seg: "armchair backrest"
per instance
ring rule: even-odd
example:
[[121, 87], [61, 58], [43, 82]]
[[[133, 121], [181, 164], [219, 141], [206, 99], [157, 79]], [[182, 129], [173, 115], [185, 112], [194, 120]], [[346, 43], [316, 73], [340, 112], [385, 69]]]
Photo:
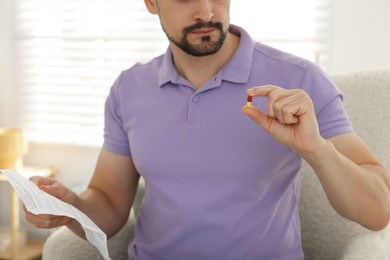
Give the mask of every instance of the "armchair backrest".
[[[344, 105], [351, 120], [356, 133], [361, 137], [383, 163], [390, 169], [390, 69], [380, 69], [382, 70], [358, 71], [332, 76], [332, 79], [344, 94]], [[301, 176], [302, 184], [301, 188], [300, 205], [302, 241], [306, 259], [319, 259], [323, 260], [332, 259], [340, 259], [347, 246], [347, 241], [361, 234], [371, 232], [357, 224], [340, 217], [333, 209], [330, 205], [314, 172], [305, 162], [301, 171]], [[380, 235], [385, 239], [387, 231], [382, 231]]]

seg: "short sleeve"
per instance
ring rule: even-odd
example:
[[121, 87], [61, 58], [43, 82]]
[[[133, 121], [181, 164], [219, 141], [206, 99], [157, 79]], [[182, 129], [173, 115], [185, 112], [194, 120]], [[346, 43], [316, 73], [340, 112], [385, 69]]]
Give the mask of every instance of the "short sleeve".
[[310, 96], [313, 102], [321, 135], [325, 138], [328, 138], [342, 134], [354, 132], [353, 131], [352, 125], [344, 108], [343, 103], [343, 94], [332, 82], [329, 77], [316, 66], [312, 66], [306, 73], [302, 82], [302, 88], [306, 90]]
[[109, 151], [117, 154], [126, 155], [130, 156], [131, 154], [129, 146], [129, 142], [127, 133], [124, 129], [123, 124], [121, 107], [120, 100], [118, 94], [121, 82], [121, 74], [116, 80], [111, 88], [110, 92], [106, 100], [105, 105], [104, 135], [104, 139], [103, 148]]

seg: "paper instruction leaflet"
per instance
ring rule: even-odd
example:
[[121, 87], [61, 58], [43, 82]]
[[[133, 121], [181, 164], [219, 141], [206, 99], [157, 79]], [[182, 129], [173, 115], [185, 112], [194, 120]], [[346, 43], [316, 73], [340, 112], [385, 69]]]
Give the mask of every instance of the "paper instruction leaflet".
[[98, 249], [105, 260], [110, 260], [107, 245], [107, 236], [88, 216], [73, 206], [39, 189], [37, 185], [27, 179], [18, 173], [12, 170], [0, 170], [7, 178], [9, 182], [25, 205], [28, 211], [34, 214], [48, 214], [62, 216], [67, 216], [76, 220], [80, 223], [85, 233], [87, 240]]

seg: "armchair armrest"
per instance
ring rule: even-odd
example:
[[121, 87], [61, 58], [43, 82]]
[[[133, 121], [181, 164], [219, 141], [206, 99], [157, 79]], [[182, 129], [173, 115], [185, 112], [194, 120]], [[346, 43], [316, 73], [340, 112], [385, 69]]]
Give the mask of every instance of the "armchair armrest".
[[384, 231], [377, 232], [363, 233], [356, 236], [350, 239], [344, 248], [342, 255], [341, 260], [364, 260], [369, 259], [384, 260], [388, 260], [387, 245], [385, 233], [388, 230], [382, 230]]
[[[67, 260], [71, 259], [75, 260], [90, 259], [103, 259], [103, 258], [97, 249], [87, 241], [79, 237], [66, 227], [63, 226], [52, 233], [45, 243], [43, 250], [42, 260], [50, 260], [54, 259], [59, 260]], [[133, 212], [128, 221], [120, 231], [108, 240], [108, 249], [111, 259], [126, 260], [128, 259], [128, 246], [131, 240], [133, 239], [135, 218]]]
[[[54, 259], [59, 260], [66, 260], [73, 259], [71, 260], [94, 259], [103, 259], [98, 250], [86, 240], [80, 238], [66, 227], [61, 227], [54, 231], [45, 242], [42, 255], [42, 260], [50, 260]], [[139, 213], [143, 196], [144, 196], [145, 184], [143, 179], [141, 177], [138, 187], [136, 196], [133, 204], [128, 221], [121, 230], [107, 241], [109, 254], [111, 259], [120, 260], [128, 260], [128, 248], [130, 241], [134, 238], [135, 218]], [[72, 184], [71, 189], [77, 193], [79, 193], [87, 188], [87, 182], [83, 181], [81, 182]]]

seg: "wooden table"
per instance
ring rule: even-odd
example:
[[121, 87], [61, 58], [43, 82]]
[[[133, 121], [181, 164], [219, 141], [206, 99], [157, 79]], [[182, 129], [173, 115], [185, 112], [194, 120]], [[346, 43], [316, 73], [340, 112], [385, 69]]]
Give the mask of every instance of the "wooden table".
[[[37, 241], [27, 240], [26, 244], [22, 247], [19, 246], [20, 215], [19, 212], [20, 212], [19, 199], [16, 193], [13, 188], [9, 184], [10, 200], [10, 220], [11, 246], [10, 250], [4, 252], [0, 252], [0, 259], [25, 260], [31, 259], [35, 259], [41, 256], [43, 247], [44, 241]], [[35, 176], [52, 177], [55, 175], [56, 171], [54, 167], [38, 167], [24, 166], [22, 171], [17, 172], [28, 178]], [[0, 182], [8, 182], [7, 178], [2, 174], [0, 174]]]

